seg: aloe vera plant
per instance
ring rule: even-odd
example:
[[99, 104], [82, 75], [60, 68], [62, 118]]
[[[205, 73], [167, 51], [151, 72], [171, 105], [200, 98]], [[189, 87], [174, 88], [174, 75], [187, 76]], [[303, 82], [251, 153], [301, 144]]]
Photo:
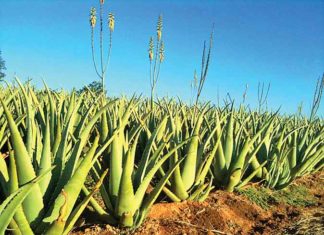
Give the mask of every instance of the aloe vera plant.
[[[126, 129], [126, 125], [130, 122], [130, 114], [136, 109], [137, 103], [133, 98], [127, 105], [123, 100], [119, 104], [119, 109], [122, 112], [116, 113], [113, 108], [106, 117], [111, 117], [108, 129], [113, 130], [107, 135], [116, 135], [109, 152], [100, 161], [96, 161], [92, 170], [92, 175], [95, 180], [105, 169], [109, 168], [109, 179], [107, 183], [104, 182], [100, 190], [102, 198], [105, 204], [105, 209], [101, 208], [95, 201], [90, 202], [100, 215], [104, 215], [108, 218], [110, 223], [116, 223], [126, 227], [136, 227], [143, 221], [150, 208], [159, 195], [175, 168], [180, 164], [181, 160], [175, 162], [166, 174], [160, 179], [149, 193], [145, 192], [152, 186], [151, 182], [156, 173], [171, 155], [187, 141], [180, 143], [172, 149], [165, 153], [166, 145], [170, 142], [171, 135], [166, 136], [157, 142], [156, 141], [158, 134], [165, 127], [167, 116], [151, 135], [144, 148], [143, 152], [139, 153], [138, 149], [140, 144], [139, 139], [143, 131], [143, 121], [136, 124], [130, 129]], [[88, 190], [84, 187], [83, 192], [88, 196]], [[139, 162], [135, 160], [140, 153]], [[102, 130], [104, 125], [102, 121]]]
[[[323, 143], [324, 137], [324, 132], [322, 128], [310, 128], [315, 124], [310, 123], [305, 126], [296, 127], [291, 131], [287, 131], [287, 127], [284, 127], [277, 141], [271, 143], [276, 143], [273, 149], [269, 156], [269, 163], [267, 166], [269, 173], [266, 179], [266, 185], [271, 188], [275, 188], [279, 189], [285, 187], [298, 177], [317, 171], [323, 167], [324, 155], [324, 147]], [[315, 132], [309, 133], [311, 129]], [[296, 126], [296, 119], [294, 126]], [[290, 124], [291, 123], [287, 123], [286, 126]]]
[[[185, 158], [182, 164], [177, 167], [163, 191], [167, 194], [172, 201], [193, 200], [204, 200], [208, 195], [208, 194], [213, 187], [210, 180], [206, 183], [207, 174], [209, 173], [209, 169], [215, 155], [215, 152], [220, 141], [215, 136], [215, 131], [208, 132], [204, 124], [203, 126], [204, 118], [209, 109], [208, 103], [200, 112], [197, 117], [194, 116], [196, 110], [192, 110], [193, 120], [189, 120], [185, 115], [184, 108], [174, 114], [172, 109], [168, 108], [170, 118], [168, 122], [168, 128], [173, 133], [172, 138], [175, 143], [180, 142], [189, 137], [192, 139], [182, 148], [175, 152], [169, 160], [169, 165], [161, 170], [162, 173], [180, 159]], [[210, 148], [210, 152], [205, 156], [207, 148]], [[182, 129], [185, 129], [185, 134], [183, 133]]]
[[[18, 189], [17, 172], [16, 167], [14, 162], [14, 158], [11, 158], [10, 179], [9, 194], [5, 201], [0, 205], [0, 233], [4, 234], [7, 227], [10, 223], [14, 224], [13, 231], [14, 234], [22, 234], [21, 227], [23, 223], [26, 227], [23, 231], [27, 234], [33, 234], [29, 226], [26, 218], [22, 209], [21, 204], [32, 190], [42, 179], [46, 174], [48, 174], [51, 169], [48, 170], [43, 174], [37, 177], [28, 183]], [[5, 172], [1, 171], [2, 175]]]
[[[213, 188], [224, 189], [231, 192], [255, 181], [260, 181], [268, 187], [281, 190], [299, 177], [321, 170], [324, 165], [324, 135], [323, 120], [314, 116], [310, 119], [299, 116], [286, 116], [268, 112], [257, 112], [246, 109], [242, 104], [237, 110], [230, 101], [223, 107], [215, 107], [207, 103], [189, 106], [179, 101], [165, 99], [159, 100], [152, 107], [152, 100], [134, 96], [130, 99], [124, 98], [113, 100], [103, 96], [98, 97], [90, 90], [79, 93], [53, 92], [47, 86], [42, 90], [36, 90], [28, 84], [24, 85], [17, 80], [17, 86], [9, 85], [0, 96], [0, 210], [1, 232], [11, 228], [12, 234], [68, 234], [87, 205], [98, 213], [98, 218], [104, 222], [125, 227], [137, 227], [144, 221], [153, 203], [157, 201], [161, 192], [173, 201], [194, 200], [203, 201]], [[85, 183], [88, 173], [96, 183], [95, 187], [87, 187]], [[99, 204], [92, 196], [99, 191], [104, 205]]]
[[[27, 113], [22, 120], [14, 121], [15, 107], [9, 99], [5, 101], [0, 98], [1, 105], [10, 135], [7, 146], [10, 153], [10, 163], [8, 167], [2, 156], [1, 161], [1, 191], [5, 193], [4, 197], [9, 197], [23, 185], [27, 184], [35, 179], [37, 175], [42, 175], [41, 180], [37, 180], [29, 190], [21, 201], [22, 202], [14, 212], [6, 212], [9, 208], [4, 209], [5, 213], [13, 213], [13, 219], [10, 224], [17, 225], [14, 229], [18, 229], [17, 234], [51, 233], [54, 227], [55, 234], [62, 234], [65, 230], [65, 221], [70, 220], [76, 221], [69, 215], [77, 216], [72, 211], [87, 175], [95, 159], [99, 157], [112, 141], [113, 137], [109, 139], [99, 146], [99, 134], [96, 134], [94, 139], [89, 146], [88, 142], [93, 134], [93, 128], [104, 111], [114, 103], [114, 100], [98, 110], [96, 106], [90, 106], [78, 117], [78, 112], [82, 112], [80, 106], [83, 101], [82, 96], [77, 99], [73, 93], [68, 103], [59, 106], [62, 110], [66, 104], [67, 112], [63, 116], [61, 110], [57, 111], [55, 108], [48, 110], [45, 105], [43, 110], [36, 96], [28, 86], [24, 86], [18, 82], [21, 90], [17, 95], [21, 100], [21, 106]], [[52, 120], [50, 117], [54, 117], [57, 129], [52, 129], [50, 124]], [[47, 98], [53, 102], [52, 94], [48, 93]], [[48, 172], [54, 164], [56, 166], [53, 171]], [[62, 119], [63, 125], [58, 121]]]
[[[254, 112], [242, 114], [240, 109], [237, 113], [232, 106], [222, 118], [224, 120], [223, 131], [220, 131], [220, 126], [218, 126], [217, 131], [220, 135], [225, 135], [222, 139], [222, 144], [219, 145], [219, 148], [216, 152], [215, 161], [213, 165], [213, 170], [216, 185], [223, 187], [228, 191], [232, 191], [236, 188], [242, 187], [257, 177], [264, 172], [264, 169], [267, 159], [257, 158], [262, 150], [262, 148], [268, 144], [268, 136], [272, 134], [272, 129], [276, 126], [275, 122], [277, 113], [270, 114], [266, 113], [255, 119], [255, 114]], [[255, 123], [257, 119], [259, 122]]]

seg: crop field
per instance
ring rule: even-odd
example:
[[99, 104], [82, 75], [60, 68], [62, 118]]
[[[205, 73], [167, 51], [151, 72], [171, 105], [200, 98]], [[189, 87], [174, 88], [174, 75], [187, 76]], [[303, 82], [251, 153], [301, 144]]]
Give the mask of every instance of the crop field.
[[[301, 111], [292, 115], [284, 114], [279, 110], [272, 111], [266, 107], [269, 89], [259, 84], [257, 108], [252, 109], [245, 102], [239, 103], [230, 98], [225, 100], [223, 105], [215, 105], [211, 102], [202, 101], [201, 97], [211, 61], [214, 36], [212, 31], [209, 42], [204, 44], [201, 63], [201, 73], [195, 75], [191, 86], [193, 94], [191, 103], [178, 99], [157, 97], [156, 90], [160, 74], [160, 66], [164, 62], [163, 21], [162, 15], [158, 18], [156, 36], [149, 39], [148, 52], [150, 96], [113, 97], [107, 92], [106, 77], [110, 58], [115, 21], [115, 14], [109, 13], [107, 21], [109, 37], [107, 63], [102, 60], [102, 27], [104, 1], [99, 1], [98, 16], [95, 8], [91, 8], [89, 19], [91, 34], [92, 61], [99, 81], [80, 90], [53, 90], [45, 82], [41, 88], [33, 86], [31, 81], [24, 82], [16, 77], [13, 82], [0, 82], [0, 234], [28, 235], [35, 234], [269, 234], [320, 234], [323, 228], [323, 213], [324, 119], [318, 114], [324, 86], [324, 74], [318, 81], [314, 91], [310, 115], [303, 115]], [[96, 27], [100, 28], [100, 46], [101, 60], [96, 60]]]
[[[159, 100], [152, 109], [150, 100], [134, 97], [130, 99], [108, 99], [101, 96], [97, 97], [90, 91], [79, 94], [54, 92], [48, 89], [36, 90], [29, 85], [23, 85], [17, 80], [19, 87], [9, 86], [1, 91], [0, 125], [1, 175], [1, 233], [5, 231], [8, 226], [19, 234], [45, 233], [50, 234], [68, 234], [86, 207], [91, 206], [101, 220], [109, 224], [125, 227], [138, 227], [144, 220], [153, 204], [158, 202], [161, 194], [166, 195], [168, 201], [178, 202], [185, 201], [204, 201], [212, 190], [218, 189], [230, 192], [239, 190], [252, 182], [261, 182], [264, 187], [275, 190], [284, 189], [300, 177], [320, 171], [324, 165], [324, 124], [322, 119], [309, 120], [301, 117], [292, 116], [288, 117], [281, 116], [276, 113], [249, 111], [242, 106], [237, 110], [230, 104], [221, 108], [214, 107], [208, 103], [195, 106], [190, 106], [171, 100]], [[95, 184], [86, 188], [85, 181], [90, 179]], [[92, 196], [99, 191], [100, 203]]]

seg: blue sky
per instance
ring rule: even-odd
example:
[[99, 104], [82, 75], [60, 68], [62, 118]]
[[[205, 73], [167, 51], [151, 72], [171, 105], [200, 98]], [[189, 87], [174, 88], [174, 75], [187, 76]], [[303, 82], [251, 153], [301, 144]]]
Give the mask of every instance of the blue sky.
[[[281, 106], [282, 111], [289, 113], [296, 112], [298, 104], [303, 101], [305, 112], [309, 110], [316, 81], [324, 72], [324, 1], [206, 1], [173, 1], [105, 0], [105, 13], [114, 12], [116, 21], [111, 61], [108, 70], [107, 85], [109, 95], [141, 93], [149, 95], [149, 64], [147, 52], [149, 37], [156, 34], [155, 28], [158, 15], [162, 12], [164, 20], [165, 61], [162, 65], [157, 90], [159, 96], [178, 96], [187, 101], [190, 99], [190, 83], [196, 68], [199, 72], [203, 41], [208, 38], [214, 22], [215, 28], [213, 55], [202, 98], [217, 103], [217, 92], [223, 98], [229, 93], [237, 102], [241, 102], [245, 84], [249, 84], [246, 102], [256, 107], [258, 82], [271, 83], [268, 103], [270, 108], [274, 109]], [[0, 48], [7, 67], [7, 78], [11, 79], [15, 74], [22, 80], [31, 77], [36, 85], [42, 86], [41, 78], [45, 80], [50, 87], [70, 89], [74, 87], [79, 88], [97, 79], [92, 64], [90, 43], [89, 10], [91, 6], [99, 7], [99, 1], [64, 0], [0, 0]], [[324, 115], [323, 103], [319, 111], [320, 116]]]

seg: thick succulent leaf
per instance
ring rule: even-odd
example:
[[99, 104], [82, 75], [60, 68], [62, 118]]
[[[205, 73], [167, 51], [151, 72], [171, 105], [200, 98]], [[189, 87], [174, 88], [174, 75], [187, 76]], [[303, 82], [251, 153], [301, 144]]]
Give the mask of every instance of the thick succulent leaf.
[[[23, 234], [29, 235], [33, 234], [33, 232], [28, 222], [22, 207], [23, 206], [19, 205], [14, 216], [14, 219], [18, 227], [19, 231]], [[9, 174], [10, 174], [9, 181], [9, 193], [11, 194], [18, 190], [19, 188], [18, 180], [17, 171], [16, 165], [13, 152], [10, 152], [10, 163]]]
[[[19, 131], [17, 126], [11, 114], [2, 99], [0, 99], [2, 105], [5, 113], [11, 133], [11, 139], [14, 151], [15, 151], [15, 156], [17, 168], [18, 180], [20, 185], [27, 183], [36, 177], [36, 175], [31, 162], [31, 158], [29, 155], [25, 145]], [[30, 223], [34, 221], [39, 215], [44, 206], [43, 202], [42, 195], [40, 188], [37, 183], [32, 189], [32, 190], [23, 203], [23, 207], [27, 218]], [[35, 200], [39, 202], [35, 205]]]
[[[67, 183], [63, 188], [63, 189], [66, 194], [68, 199], [67, 204], [66, 213], [65, 211], [64, 216], [62, 219], [66, 221], [71, 212], [78, 197], [84, 182], [88, 173], [92, 166], [91, 161], [94, 156], [98, 146], [99, 137], [97, 137], [87, 154], [81, 163], [76, 171]], [[50, 213], [43, 221], [45, 222], [52, 223], [53, 221], [58, 219], [60, 213], [60, 209], [65, 202], [65, 196], [61, 194], [56, 198], [53, 207]]]
[[143, 203], [140, 208], [141, 214], [140, 219], [137, 223], [137, 225], [140, 225], [145, 218], [152, 206], [157, 199], [164, 187], [166, 183], [171, 176], [174, 171], [179, 165], [183, 160], [182, 158], [180, 161], [179, 161], [170, 168], [163, 177], [149, 194], [147, 198], [143, 201]]
[[132, 211], [133, 211], [132, 208], [135, 195], [134, 196], [134, 191], [132, 179], [133, 170], [134, 170], [135, 153], [140, 132], [139, 132], [135, 138], [134, 142], [131, 147], [128, 151], [126, 160], [123, 169], [120, 184], [118, 198], [117, 200], [116, 213], [119, 216], [123, 216], [124, 213], [128, 213]]
[[[47, 121], [45, 135], [43, 145], [41, 158], [40, 162], [38, 175], [42, 174], [44, 172], [48, 169], [51, 168], [52, 164], [51, 162], [52, 160], [51, 148], [50, 143], [50, 135], [51, 137], [50, 129], [49, 120], [47, 117]], [[43, 195], [45, 194], [49, 185], [51, 178], [51, 173], [48, 173], [40, 183], [40, 188]]]
[[38, 182], [49, 172], [54, 168], [52, 168], [46, 172], [42, 175], [38, 176], [28, 183], [21, 187], [16, 191], [9, 195], [6, 199], [0, 206], [0, 234], [4, 234], [7, 227], [17, 210], [21, 205], [28, 195], [32, 192], [33, 188], [38, 186]]
[[171, 150], [158, 161], [155, 165], [147, 174], [144, 178], [141, 184], [137, 190], [135, 194], [134, 205], [134, 212], [139, 209], [140, 206], [142, 202], [146, 190], [155, 174], [165, 161], [172, 156], [172, 154], [189, 141], [191, 139], [188, 139], [179, 144]]
[[[97, 192], [102, 184], [104, 179], [108, 172], [108, 169], [104, 171], [99, 180], [93, 188], [91, 192], [79, 203], [77, 207], [74, 208], [67, 221], [66, 224], [63, 235], [67, 235], [73, 228], [74, 225], [77, 221], [95, 193]], [[113, 220], [110, 222], [114, 222]]]

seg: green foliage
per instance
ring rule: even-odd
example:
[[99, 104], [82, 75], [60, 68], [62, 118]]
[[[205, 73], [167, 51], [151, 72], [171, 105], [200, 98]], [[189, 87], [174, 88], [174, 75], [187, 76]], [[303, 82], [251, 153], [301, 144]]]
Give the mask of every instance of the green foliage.
[[[125, 98], [113, 100], [106, 97], [105, 83], [111, 52], [115, 20], [114, 14], [110, 13], [104, 25], [104, 1], [100, 0], [99, 14], [99, 56], [95, 56], [95, 29], [97, 21], [97, 10], [91, 7], [90, 17], [92, 58], [96, 74], [101, 79], [70, 93], [52, 91], [45, 85], [45, 90], [37, 90], [28, 83], [24, 85], [17, 79], [18, 87], [9, 84], [0, 90], [0, 234], [9, 228], [16, 234], [68, 234], [86, 207], [90, 205], [102, 221], [110, 224], [134, 228], [141, 224], [162, 192], [172, 200], [177, 202], [187, 200], [203, 201], [215, 187], [231, 192], [236, 190], [266, 210], [273, 203], [285, 203], [295, 206], [313, 205], [316, 201], [304, 187], [290, 184], [297, 178], [321, 170], [324, 166], [324, 120], [315, 118], [321, 100], [324, 84], [324, 78], [318, 81], [315, 91], [310, 120], [304, 119], [301, 115], [286, 117], [273, 112], [263, 111], [262, 105], [266, 105], [270, 84], [265, 94], [263, 84], [258, 93], [259, 111], [247, 110], [242, 104], [237, 111], [232, 100], [225, 102], [225, 107], [215, 107], [208, 103], [204, 104], [199, 101], [209, 70], [213, 44], [213, 32], [210, 37], [209, 46], [204, 43], [200, 76], [195, 75], [192, 90], [196, 97], [193, 107], [172, 100], [155, 100], [155, 91], [160, 73], [160, 67], [165, 58], [162, 37], [163, 22], [161, 14], [157, 22], [156, 40], [150, 39], [149, 51], [151, 96], [149, 100], [133, 96], [130, 100]], [[106, 58], [103, 37], [105, 25], [110, 32]], [[4, 78], [5, 63], [0, 52], [0, 80]], [[265, 187], [257, 188], [244, 186], [253, 181], [261, 181]], [[100, 205], [93, 197], [98, 191], [104, 205]], [[95, 186], [90, 188], [85, 182], [90, 177]], [[270, 189], [283, 189], [276, 192]]]
[[304, 186], [298, 185], [291, 185], [286, 188], [282, 190], [273, 191], [267, 188], [263, 187], [255, 187], [251, 186], [244, 189], [239, 189], [238, 193], [247, 197], [248, 199], [264, 209], [269, 209], [273, 205], [280, 203], [286, 204], [297, 207], [304, 207], [313, 206], [318, 203], [318, 199], [310, 193], [308, 189]]
[[[89, 89], [69, 93], [51, 91], [46, 87], [42, 90], [37, 90], [28, 83], [24, 85], [17, 80], [18, 88], [9, 84], [0, 94], [0, 204], [4, 203], [17, 191], [41, 175], [44, 177], [34, 185], [21, 201], [7, 212], [6, 223], [12, 229], [18, 227], [23, 234], [44, 233], [67, 234], [88, 203], [103, 222], [116, 225], [135, 228], [143, 222], [151, 207], [162, 192], [173, 201], [194, 200], [203, 201], [214, 187], [230, 191], [241, 190], [251, 182], [261, 181], [265, 187], [257, 191], [252, 188], [241, 191], [264, 208], [281, 201], [294, 205], [306, 205], [312, 201], [301, 187], [294, 190], [292, 182], [297, 178], [321, 170], [324, 165], [324, 135], [323, 120], [317, 119], [310, 121], [300, 116], [285, 117], [275, 113], [249, 111], [241, 105], [238, 110], [234, 108], [234, 104], [228, 104], [224, 107], [214, 107], [208, 103], [191, 106], [172, 100], [159, 100], [153, 108], [151, 100], [135, 97], [112, 100], [97, 93], [100, 89], [93, 90]], [[83, 184], [91, 176], [93, 182], [98, 182], [95, 189]], [[104, 205], [98, 203], [93, 197], [98, 190]], [[99, 83], [94, 83], [94, 89], [99, 87]], [[272, 192], [272, 188], [284, 190]], [[41, 202], [35, 205], [34, 200]]]
[[4, 70], [6, 70], [5, 61], [3, 59], [1, 55], [1, 50], [0, 53], [0, 82], [5, 76]]
[[313, 206], [317, 204], [318, 200], [315, 196], [313, 196], [305, 186], [301, 186], [293, 184], [282, 190], [276, 191], [275, 190], [277, 201], [282, 201], [292, 206], [297, 206], [304, 207]]
[[251, 201], [258, 205], [259, 206], [264, 209], [268, 209], [275, 201], [276, 203], [276, 199], [273, 195], [271, 190], [267, 188], [262, 187], [258, 188], [254, 187], [246, 187], [248, 188], [238, 190], [238, 193], [245, 196]]
[[[80, 95], [83, 93], [90, 92], [96, 95], [96, 96], [100, 95], [100, 94], [102, 91], [102, 83], [98, 81], [94, 81], [89, 84], [76, 91], [77, 94]], [[106, 91], [105, 92], [106, 94]]]
[[[0, 114], [1, 128], [0, 139], [3, 144], [0, 150], [0, 154], [5, 147], [9, 150], [10, 158], [7, 165], [1, 153], [0, 186], [1, 198], [5, 198], [3, 202], [4, 212], [0, 214], [0, 219], [6, 221], [6, 225], [12, 220], [19, 229], [22, 234], [47, 233], [61, 234], [72, 227], [80, 213], [73, 213], [73, 209], [76, 203], [83, 184], [93, 163], [108, 146], [111, 141], [104, 142], [99, 146], [99, 133], [93, 132], [94, 126], [104, 111], [112, 105], [114, 100], [101, 107], [99, 103], [88, 103], [82, 96], [78, 97], [73, 93], [66, 97], [63, 93], [59, 95], [46, 89], [45, 93], [37, 95], [29, 85], [24, 86], [17, 80], [20, 88], [14, 88], [13, 96], [5, 97], [0, 97]], [[11, 207], [6, 205], [7, 201], [11, 197], [18, 202]], [[29, 182], [34, 182], [25, 193], [19, 193]], [[41, 180], [34, 181], [37, 176], [42, 176]], [[71, 223], [66, 226], [66, 221], [75, 221]], [[54, 170], [49, 171], [55, 166]]]

